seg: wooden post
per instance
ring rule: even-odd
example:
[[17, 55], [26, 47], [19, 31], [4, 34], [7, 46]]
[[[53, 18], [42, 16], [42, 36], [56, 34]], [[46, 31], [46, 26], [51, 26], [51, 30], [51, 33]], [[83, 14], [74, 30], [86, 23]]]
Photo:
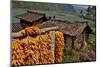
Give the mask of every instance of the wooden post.
[[52, 46], [51, 44], [52, 52], [54, 60], [51, 61], [54, 63], [55, 63], [55, 31], [51, 31], [49, 32], [52, 42]]

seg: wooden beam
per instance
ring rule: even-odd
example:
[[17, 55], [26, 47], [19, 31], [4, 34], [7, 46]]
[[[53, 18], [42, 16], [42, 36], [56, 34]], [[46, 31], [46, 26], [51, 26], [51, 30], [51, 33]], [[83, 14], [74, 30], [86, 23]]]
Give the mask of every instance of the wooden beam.
[[57, 30], [59, 27], [57, 26], [53, 27], [50, 27], [41, 29], [42, 33], [49, 31]]
[[[26, 32], [24, 31], [26, 30], [21, 30], [21, 31], [14, 33], [12, 33], [12, 38], [18, 38], [27, 36], [28, 35], [24, 35], [22, 31]], [[57, 30], [58, 28], [58, 26], [54, 26], [56, 27], [50, 27], [41, 29], [41, 33], [44, 33], [48, 31]]]
[[23, 36], [22, 32], [18, 32], [16, 33], [12, 33], [12, 38], [16, 38], [21, 37], [19, 38], [23, 37]]

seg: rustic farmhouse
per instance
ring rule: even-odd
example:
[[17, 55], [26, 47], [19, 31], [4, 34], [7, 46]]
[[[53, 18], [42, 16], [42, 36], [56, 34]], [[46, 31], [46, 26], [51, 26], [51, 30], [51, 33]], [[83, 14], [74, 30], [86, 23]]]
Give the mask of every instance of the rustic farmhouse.
[[85, 47], [87, 45], [88, 41], [89, 35], [92, 31], [87, 22], [76, 22], [72, 23], [65, 21], [57, 20], [53, 20], [55, 21], [48, 21], [43, 23], [39, 25], [40, 28], [44, 28], [49, 27], [58, 26], [59, 27], [58, 31], [60, 31], [64, 33], [65, 45], [65, 47], [70, 48], [80, 49], [81, 47]]
[[46, 28], [51, 27], [58, 26], [59, 29], [57, 30], [63, 32], [64, 34], [65, 43], [65, 47], [69, 48], [73, 47], [71, 48], [80, 49], [81, 47], [85, 47], [87, 45], [88, 41], [89, 35], [92, 31], [88, 24], [88, 22], [84, 21], [82, 21], [78, 22], [80, 21], [74, 22], [73, 23], [66, 21], [58, 20], [54, 19], [56, 20], [51, 20], [47, 21], [47, 19], [45, 15], [46, 14], [34, 12], [30, 11], [26, 11], [28, 12], [21, 15], [20, 15], [16, 17], [20, 19], [20, 23], [16, 23], [12, 24], [12, 32], [17, 32], [28, 26], [36, 25], [40, 28], [43, 29], [41, 28]]
[[20, 19], [20, 23], [23, 28], [25, 28], [27, 26], [36, 25], [43, 22], [47, 20], [45, 14], [46, 13], [40, 13], [31, 11], [27, 11], [26, 13], [16, 16], [16, 17]]

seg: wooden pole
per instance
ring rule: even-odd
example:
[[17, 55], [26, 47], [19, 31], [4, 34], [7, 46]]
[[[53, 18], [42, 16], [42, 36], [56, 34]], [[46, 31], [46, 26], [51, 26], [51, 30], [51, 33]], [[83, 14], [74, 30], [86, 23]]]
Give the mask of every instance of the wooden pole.
[[18, 33], [12, 33], [12, 38], [24, 37], [22, 36], [24, 35], [20, 32], [16, 32]]
[[42, 33], [44, 32], [56, 30], [58, 29], [58, 26], [54, 26], [56, 27], [50, 27], [41, 29]]
[[54, 64], [55, 62], [55, 31], [51, 31], [49, 32], [52, 42], [51, 46], [52, 50], [53, 57], [54, 59], [52, 61]]
[[[21, 31], [14, 33], [12, 33], [12, 38], [18, 38], [26, 36], [27, 35], [24, 35], [22, 31], [26, 32], [24, 31], [26, 30], [21, 30]], [[41, 29], [41, 33], [45, 33], [45, 32], [53, 30], [57, 30], [58, 28], [58, 26], [54, 26], [56, 27], [50, 27]]]

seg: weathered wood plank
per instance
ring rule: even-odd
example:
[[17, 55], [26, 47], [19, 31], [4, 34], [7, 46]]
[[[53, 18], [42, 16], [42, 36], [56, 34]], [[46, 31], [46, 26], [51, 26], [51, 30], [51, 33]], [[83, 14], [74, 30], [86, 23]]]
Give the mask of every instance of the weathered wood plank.
[[52, 52], [54, 59], [54, 60], [51, 61], [54, 63], [55, 63], [55, 35], [55, 31], [50, 31], [49, 33], [52, 41], [51, 48], [52, 48]]
[[12, 38], [24, 37], [22, 36], [24, 35], [20, 32], [16, 32], [18, 33], [12, 33]]
[[59, 29], [58, 28], [58, 26], [54, 26], [56, 27], [50, 27], [41, 29], [42, 32], [50, 31], [55, 30]]

